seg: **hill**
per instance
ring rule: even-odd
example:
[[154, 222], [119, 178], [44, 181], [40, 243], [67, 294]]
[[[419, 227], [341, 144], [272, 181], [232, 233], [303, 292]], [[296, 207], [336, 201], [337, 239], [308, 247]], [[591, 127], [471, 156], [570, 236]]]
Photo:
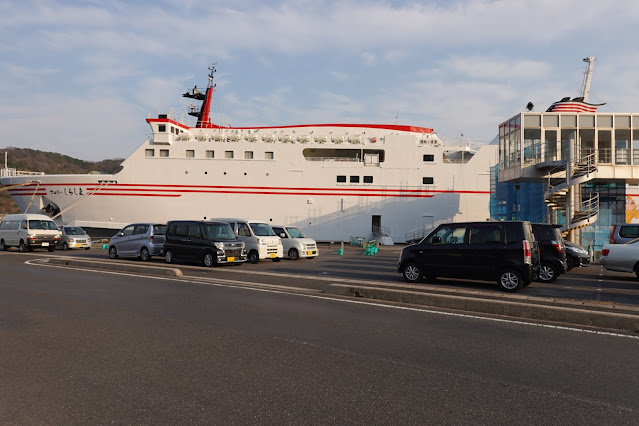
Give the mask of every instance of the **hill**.
[[[8, 167], [22, 171], [32, 171], [43, 172], [49, 174], [80, 174], [92, 172], [97, 172], [109, 174], [116, 173], [121, 170], [121, 163], [124, 159], [111, 159], [94, 162], [77, 159], [57, 153], [40, 151], [31, 149], [9, 147], [0, 150], [2, 165], [4, 168], [4, 152], [8, 153]], [[2, 186], [0, 183], [0, 215], [16, 213], [21, 213], [19, 209], [5, 190], [1, 190]]]

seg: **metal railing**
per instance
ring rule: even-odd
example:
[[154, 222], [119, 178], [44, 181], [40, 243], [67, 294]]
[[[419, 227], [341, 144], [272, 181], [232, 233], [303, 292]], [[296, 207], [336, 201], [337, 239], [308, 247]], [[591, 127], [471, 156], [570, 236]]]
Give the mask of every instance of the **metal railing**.
[[10, 177], [29, 176], [44, 175], [44, 172], [36, 172], [20, 171], [14, 168], [2, 168], [0, 171], [0, 177]]
[[389, 228], [381, 226], [377, 226], [373, 225], [372, 228], [373, 235], [377, 237], [387, 237], [391, 235], [390, 230]]

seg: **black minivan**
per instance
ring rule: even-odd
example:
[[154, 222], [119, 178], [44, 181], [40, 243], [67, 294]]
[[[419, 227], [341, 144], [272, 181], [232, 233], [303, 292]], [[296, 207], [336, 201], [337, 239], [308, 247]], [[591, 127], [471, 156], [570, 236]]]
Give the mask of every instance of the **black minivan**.
[[399, 258], [398, 272], [402, 273], [405, 281], [415, 283], [425, 279], [431, 281], [438, 277], [460, 278], [484, 280], [495, 280], [501, 289], [508, 292], [514, 292], [529, 284], [538, 277], [540, 262], [538, 247], [529, 221], [486, 221], [482, 222], [448, 223], [441, 224], [421, 241], [403, 249]]
[[229, 223], [214, 221], [199, 221], [179, 220], [168, 222], [164, 247], [164, 254], [166, 263], [172, 263], [176, 260], [189, 261], [201, 263], [208, 267], [220, 264], [241, 264], [247, 260], [244, 242], [238, 240]]

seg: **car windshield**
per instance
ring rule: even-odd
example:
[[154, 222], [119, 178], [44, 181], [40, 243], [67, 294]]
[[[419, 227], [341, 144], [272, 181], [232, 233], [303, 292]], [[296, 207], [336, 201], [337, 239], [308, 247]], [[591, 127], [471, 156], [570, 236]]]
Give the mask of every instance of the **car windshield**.
[[250, 226], [254, 234], [258, 236], [275, 236], [275, 234], [271, 227], [268, 224], [264, 223], [250, 223]]
[[57, 226], [56, 225], [53, 221], [45, 220], [29, 220], [29, 229], [36, 230], [58, 230]]
[[224, 240], [236, 239], [232, 227], [227, 223], [212, 223], [205, 225], [205, 231], [207, 235], [208, 239], [214, 240], [219, 239], [226, 239]]
[[287, 227], [288, 233], [290, 234], [291, 238], [306, 238], [306, 234], [305, 236], [298, 228], [294, 227]]
[[85, 233], [82, 228], [78, 227], [64, 227], [64, 230], [65, 234], [70, 235], [84, 235]]

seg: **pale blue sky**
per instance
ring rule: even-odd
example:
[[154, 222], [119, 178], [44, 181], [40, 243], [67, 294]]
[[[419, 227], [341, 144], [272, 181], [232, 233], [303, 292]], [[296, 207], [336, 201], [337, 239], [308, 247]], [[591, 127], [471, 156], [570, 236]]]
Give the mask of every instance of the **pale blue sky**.
[[111, 1], [12, 0], [0, 3], [0, 127], [0, 147], [14, 146], [58, 152], [90, 161], [128, 156], [149, 134], [146, 116], [173, 111], [178, 114], [191, 103], [179, 95], [195, 85], [205, 87], [208, 64], [217, 62], [217, 91], [211, 115], [215, 123], [239, 126], [265, 126], [322, 123], [395, 123], [431, 127], [442, 137], [466, 136], [483, 143], [496, 136], [498, 124], [524, 109], [531, 100], [539, 112], [563, 96], [577, 96], [581, 88], [585, 56], [597, 56], [591, 92], [592, 102], [608, 102], [600, 111], [639, 112], [639, 2], [628, 0], [601, 2], [578, 0], [549, 0], [365, 1], [357, 0], [209, 1], [187, 0]]

